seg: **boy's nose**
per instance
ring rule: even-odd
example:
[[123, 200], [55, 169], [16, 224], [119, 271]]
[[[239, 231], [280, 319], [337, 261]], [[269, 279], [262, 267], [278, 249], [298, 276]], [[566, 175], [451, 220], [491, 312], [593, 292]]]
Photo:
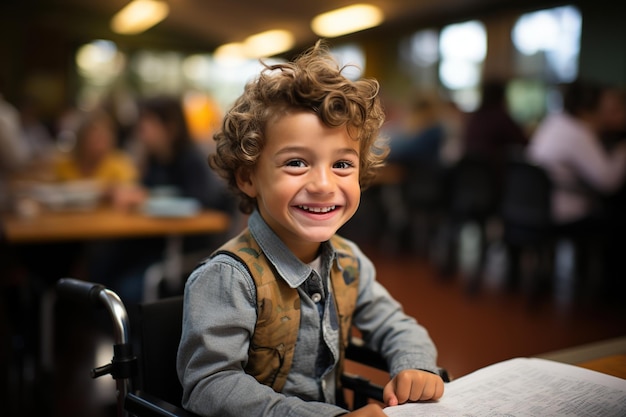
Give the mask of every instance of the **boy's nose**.
[[333, 191], [334, 183], [332, 179], [332, 174], [329, 169], [321, 168], [317, 168], [310, 173], [312, 174], [307, 188], [309, 192], [314, 193], [327, 193]]

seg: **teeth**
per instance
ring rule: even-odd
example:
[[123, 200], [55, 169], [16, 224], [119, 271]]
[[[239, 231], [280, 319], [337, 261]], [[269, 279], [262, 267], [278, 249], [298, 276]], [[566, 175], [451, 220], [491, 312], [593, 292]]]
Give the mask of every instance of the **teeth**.
[[326, 213], [331, 211], [335, 209], [336, 207], [337, 206], [323, 207], [310, 207], [302, 205], [298, 207], [304, 210], [316, 213]]

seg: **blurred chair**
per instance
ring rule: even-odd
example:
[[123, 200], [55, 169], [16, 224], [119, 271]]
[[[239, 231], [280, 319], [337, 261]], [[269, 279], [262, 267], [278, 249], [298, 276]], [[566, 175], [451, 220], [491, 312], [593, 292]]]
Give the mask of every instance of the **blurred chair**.
[[529, 253], [533, 256], [534, 268], [531, 272], [534, 283], [539, 284], [541, 280], [550, 276], [555, 234], [551, 211], [552, 183], [547, 173], [544, 169], [525, 160], [518, 160], [509, 162], [506, 173], [502, 198], [501, 213], [504, 231], [503, 236], [507, 247], [509, 264], [507, 285], [514, 288], [518, 283], [522, 266], [520, 260], [524, 254]]
[[[496, 216], [499, 203], [499, 192], [496, 179], [489, 164], [477, 157], [471, 156], [465, 156], [447, 170], [445, 182], [445, 198], [446, 220], [439, 233], [437, 263], [443, 275], [450, 275], [457, 272], [459, 258], [463, 258], [464, 253], [472, 252], [472, 257], [463, 271], [470, 279], [470, 286], [473, 288], [479, 279], [485, 256], [487, 241], [487, 223], [492, 217]], [[466, 231], [470, 231], [472, 239], [463, 239], [469, 235]]]
[[409, 243], [415, 246], [419, 253], [423, 253], [430, 248], [436, 233], [441, 224], [445, 198], [444, 183], [444, 169], [438, 160], [418, 160], [407, 170], [407, 174], [403, 183], [403, 198], [407, 210], [410, 239]]

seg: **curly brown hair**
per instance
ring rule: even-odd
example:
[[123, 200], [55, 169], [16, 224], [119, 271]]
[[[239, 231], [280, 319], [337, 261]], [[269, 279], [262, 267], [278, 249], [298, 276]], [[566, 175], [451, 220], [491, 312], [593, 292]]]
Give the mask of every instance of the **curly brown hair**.
[[247, 83], [243, 93], [224, 117], [222, 128], [214, 136], [217, 150], [208, 158], [212, 168], [228, 182], [229, 186], [240, 198], [240, 210], [248, 215], [256, 206], [256, 200], [248, 196], [237, 187], [237, 173], [241, 170], [252, 171], [265, 144], [265, 129], [269, 121], [275, 120], [292, 111], [314, 111], [325, 125], [332, 127], [346, 126], [351, 136], [360, 142], [359, 182], [362, 188], [366, 187], [375, 175], [375, 170], [382, 166], [388, 150], [386, 145], [379, 137], [380, 128], [384, 121], [384, 113], [378, 96], [379, 83], [372, 79], [349, 80], [342, 73], [345, 67], [340, 67], [322, 41], [317, 43], [292, 62], [273, 65], [263, 64], [264, 68], [256, 80]]

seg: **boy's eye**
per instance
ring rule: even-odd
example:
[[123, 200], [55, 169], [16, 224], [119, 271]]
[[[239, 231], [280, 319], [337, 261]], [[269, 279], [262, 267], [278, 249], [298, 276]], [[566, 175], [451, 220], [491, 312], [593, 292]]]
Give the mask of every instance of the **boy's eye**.
[[350, 161], [339, 161], [334, 164], [334, 168], [342, 169], [346, 169], [354, 167], [354, 164]]
[[298, 159], [294, 159], [286, 162], [285, 165], [287, 167], [293, 167], [300, 168], [305, 167], [305, 165], [304, 161]]

